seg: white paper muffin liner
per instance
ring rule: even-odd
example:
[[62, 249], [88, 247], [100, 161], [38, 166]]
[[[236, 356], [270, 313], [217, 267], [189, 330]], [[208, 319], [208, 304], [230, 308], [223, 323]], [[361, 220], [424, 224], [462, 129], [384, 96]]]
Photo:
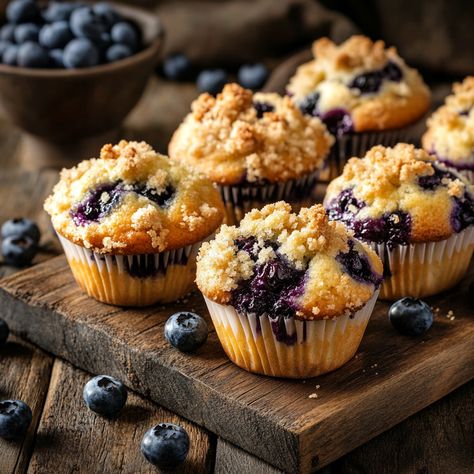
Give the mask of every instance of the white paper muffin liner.
[[74, 276], [80, 287], [90, 296], [102, 302], [120, 306], [144, 306], [160, 302], [164, 303], [174, 301], [192, 290], [195, 278], [196, 256], [202, 241], [182, 248], [152, 254], [124, 255], [100, 254], [73, 243], [62, 236], [57, 234], [61, 243]]
[[448, 239], [436, 242], [418, 243], [406, 245], [399, 245], [392, 249], [384, 244], [371, 244], [374, 249], [383, 261], [386, 275], [380, 294], [380, 299], [395, 300], [407, 296], [420, 298], [436, 294], [446, 290], [456, 285], [466, 273], [474, 250], [474, 226], [470, 226], [459, 233], [451, 235]]
[[226, 212], [225, 223], [229, 225], [238, 224], [247, 212], [255, 208], [259, 209], [268, 204], [283, 200], [292, 204], [306, 204], [318, 180], [319, 173], [319, 169], [300, 178], [279, 183], [260, 184], [248, 185], [217, 185], [225, 205]]
[[409, 143], [417, 142], [416, 126], [412, 125], [407, 127], [396, 129], [383, 131], [363, 132], [345, 134], [339, 137], [337, 136], [334, 144], [331, 149], [324, 168], [320, 172], [319, 180], [327, 183], [341, 174], [346, 163], [351, 157], [363, 157], [373, 146], [380, 145], [391, 147], [400, 142]]
[[359, 346], [374, 307], [378, 294], [378, 289], [365, 306], [352, 315], [343, 315], [330, 320], [320, 320], [310, 321], [293, 318], [284, 319], [287, 336], [292, 339], [292, 343], [280, 342], [272, 329], [272, 319], [268, 314], [258, 317], [254, 314], [240, 314], [231, 306], [218, 304], [204, 297], [206, 303], [220, 341], [228, 357], [237, 365], [247, 371], [276, 377], [297, 378], [304, 378], [316, 376], [337, 369], [353, 357]]

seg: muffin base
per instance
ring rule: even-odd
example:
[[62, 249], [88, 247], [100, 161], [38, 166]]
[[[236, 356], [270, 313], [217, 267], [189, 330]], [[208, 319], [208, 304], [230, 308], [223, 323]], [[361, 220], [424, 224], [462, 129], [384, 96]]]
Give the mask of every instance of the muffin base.
[[337, 137], [324, 166], [320, 172], [319, 179], [322, 182], [329, 182], [341, 174], [346, 163], [351, 157], [361, 157], [375, 145], [382, 145], [390, 148], [400, 142], [411, 143], [415, 141], [416, 133], [414, 124], [410, 126], [393, 130], [366, 132], [356, 132], [347, 134]]
[[165, 303], [173, 301], [185, 295], [193, 289], [196, 269], [196, 256], [201, 242], [180, 249], [153, 254], [137, 255], [108, 255], [96, 253], [75, 244], [59, 235], [59, 238], [76, 282], [88, 295], [104, 303], [121, 306], [146, 306], [156, 303]]
[[318, 180], [319, 170], [298, 179], [278, 183], [247, 185], [217, 185], [225, 205], [225, 214], [224, 223], [228, 225], [237, 225], [247, 212], [255, 208], [260, 209], [268, 204], [283, 200], [287, 201], [293, 206], [295, 211], [308, 204], [313, 190]]
[[442, 241], [425, 243], [411, 244], [390, 249], [384, 244], [372, 245], [384, 263], [384, 268], [390, 271], [390, 276], [385, 278], [380, 294], [380, 298], [386, 300], [395, 300], [407, 296], [420, 298], [430, 296], [446, 290], [456, 285], [464, 276], [469, 266], [474, 249], [474, 227], [470, 227]]
[[309, 321], [292, 318], [285, 319], [286, 332], [295, 339], [291, 344], [278, 341], [272, 329], [270, 316], [265, 315], [258, 318], [253, 314], [240, 314], [231, 306], [222, 305], [214, 302], [205, 297], [204, 298], [223, 348], [230, 360], [238, 366], [250, 372], [276, 377], [295, 378], [307, 378], [323, 374], [339, 368], [354, 356], [359, 346], [378, 296], [378, 290], [364, 307], [352, 315], [340, 316], [334, 319]]

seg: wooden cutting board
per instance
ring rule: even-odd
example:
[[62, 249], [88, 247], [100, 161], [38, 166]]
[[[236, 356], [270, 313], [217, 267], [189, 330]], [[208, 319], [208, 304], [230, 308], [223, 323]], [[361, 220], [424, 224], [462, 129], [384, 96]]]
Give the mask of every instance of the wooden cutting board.
[[288, 472], [312, 472], [331, 462], [435, 401], [474, 377], [474, 332], [473, 293], [468, 284], [474, 279], [474, 268], [455, 291], [428, 300], [439, 311], [433, 328], [422, 338], [406, 338], [393, 330], [387, 318], [388, 304], [378, 303], [359, 351], [355, 358], [335, 372], [313, 379], [294, 381], [252, 375], [234, 366], [226, 357], [213, 330], [205, 345], [194, 355], [182, 354], [168, 345], [163, 336], [164, 322], [177, 310], [192, 310], [208, 317], [202, 297], [197, 293], [173, 305], [136, 310], [109, 306], [88, 298], [75, 284], [64, 257], [59, 256], [0, 281], [0, 300], [2, 315], [16, 333], [45, 349], [92, 373], [106, 373], [122, 378], [127, 385], [177, 413], [205, 427], [249, 452]]

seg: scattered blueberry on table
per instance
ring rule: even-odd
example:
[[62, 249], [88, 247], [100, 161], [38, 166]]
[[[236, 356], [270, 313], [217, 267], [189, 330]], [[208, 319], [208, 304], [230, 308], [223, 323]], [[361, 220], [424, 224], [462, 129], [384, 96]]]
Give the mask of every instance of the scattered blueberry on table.
[[196, 81], [197, 87], [200, 92], [207, 92], [213, 95], [217, 95], [228, 81], [228, 77], [226, 72], [222, 69], [213, 69], [211, 70], [204, 70], [200, 72], [198, 76]]
[[410, 297], [406, 297], [395, 302], [389, 309], [389, 318], [391, 323], [397, 331], [404, 335], [413, 336], [419, 336], [425, 333], [432, 326], [434, 317], [431, 308], [424, 301]]
[[23, 218], [16, 218], [5, 221], [1, 228], [1, 238], [2, 236], [1, 251], [4, 262], [10, 265], [20, 267], [25, 266], [30, 264], [38, 251], [38, 246], [41, 235], [38, 226], [34, 222], [29, 219]]
[[86, 404], [91, 410], [106, 417], [112, 417], [118, 414], [125, 404], [128, 396], [127, 391], [122, 382], [112, 377], [105, 375], [99, 375], [88, 381], [84, 387], [83, 393], [83, 397]]
[[267, 67], [263, 64], [258, 63], [256, 64], [246, 64], [241, 66], [238, 71], [238, 81], [241, 86], [249, 89], [256, 90], [261, 89], [265, 83], [268, 77], [269, 73]]
[[141, 450], [146, 459], [152, 464], [162, 469], [173, 469], [183, 462], [186, 458], [189, 451], [190, 441], [187, 432], [181, 427], [177, 425], [168, 423], [160, 423], [146, 432], [141, 443]]
[[0, 319], [0, 348], [5, 345], [9, 335], [9, 328], [6, 322], [2, 319]]
[[207, 339], [208, 335], [208, 326], [205, 320], [200, 316], [194, 313], [188, 312], [179, 312], [172, 315], [165, 324], [164, 333], [166, 340], [174, 347], [183, 352], [190, 352], [194, 351], [203, 345]]
[[1, 228], [1, 235], [2, 239], [13, 236], [27, 236], [37, 243], [39, 243], [40, 237], [40, 232], [39, 228], [35, 222], [29, 219], [25, 218], [13, 218], [15, 219], [10, 219], [4, 222]]
[[0, 62], [7, 65], [31, 68], [85, 68], [121, 60], [138, 52], [142, 46], [141, 32], [135, 24], [122, 17], [111, 5], [104, 2], [94, 4], [50, 2], [44, 9], [34, 0], [13, 0], [8, 4], [6, 12], [7, 23], [0, 28]]
[[12, 440], [21, 438], [25, 435], [32, 420], [32, 412], [29, 406], [21, 400], [4, 400], [0, 402], [0, 437], [5, 439]]
[[185, 80], [190, 78], [192, 71], [192, 65], [190, 61], [186, 55], [182, 54], [176, 54], [168, 56], [164, 61], [163, 64], [163, 71], [164, 75], [167, 79], [179, 81]]

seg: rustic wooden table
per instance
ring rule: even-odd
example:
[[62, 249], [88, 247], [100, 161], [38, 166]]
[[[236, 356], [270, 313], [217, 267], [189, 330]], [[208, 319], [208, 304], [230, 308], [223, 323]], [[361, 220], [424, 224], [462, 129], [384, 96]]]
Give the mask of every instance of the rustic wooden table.
[[[269, 465], [200, 427], [133, 393], [122, 415], [114, 421], [105, 421], [88, 410], [82, 400], [82, 387], [90, 375], [14, 336], [0, 353], [0, 399], [20, 397], [30, 405], [34, 414], [33, 423], [23, 443], [13, 443], [0, 440], [0, 473], [20, 472], [43, 473], [59, 472], [116, 473], [156, 472], [143, 458], [139, 450], [140, 439], [147, 428], [160, 421], [172, 421], [184, 426], [190, 434], [192, 448], [186, 463], [178, 472], [208, 472], [245, 474], [281, 472]], [[340, 459], [325, 469], [325, 473], [415, 473], [419, 474], [472, 473], [474, 469], [473, 447], [474, 433], [474, 382], [471, 381], [446, 397]], [[20, 170], [17, 165], [20, 154], [18, 133], [5, 123], [0, 128], [0, 144], [2, 168], [0, 175], [0, 221], [20, 215], [36, 219], [42, 230], [42, 250], [34, 262], [38, 263], [58, 254], [60, 250], [47, 217], [42, 210], [42, 203], [57, 178], [57, 172], [50, 170], [30, 172]], [[148, 97], [127, 122], [126, 135], [130, 137], [140, 135], [162, 148], [170, 131], [160, 125], [160, 117], [153, 114], [154, 105], [159, 101], [161, 110], [169, 101], [169, 90], [164, 89], [159, 98], [154, 91], [155, 84], [151, 84]], [[15, 269], [1, 264], [0, 276], [10, 275]], [[186, 88], [183, 93], [191, 97], [196, 92]]]

